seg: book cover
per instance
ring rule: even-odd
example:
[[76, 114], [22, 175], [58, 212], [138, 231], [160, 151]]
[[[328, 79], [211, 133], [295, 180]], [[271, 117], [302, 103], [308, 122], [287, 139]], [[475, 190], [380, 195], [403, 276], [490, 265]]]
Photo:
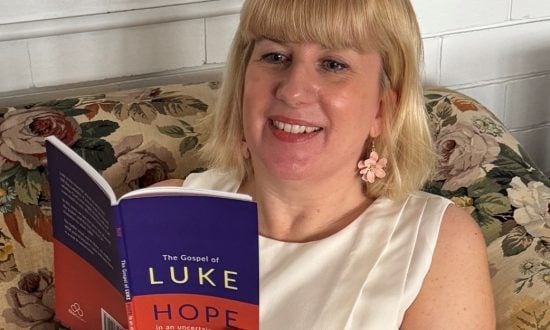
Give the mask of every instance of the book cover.
[[146, 188], [131, 192], [117, 199], [106, 181], [93, 168], [62, 142], [53, 137], [47, 139], [48, 174], [51, 187], [54, 236], [54, 267], [56, 279], [56, 318], [72, 329], [249, 329], [259, 329], [259, 282], [257, 206], [248, 195], [173, 187]]

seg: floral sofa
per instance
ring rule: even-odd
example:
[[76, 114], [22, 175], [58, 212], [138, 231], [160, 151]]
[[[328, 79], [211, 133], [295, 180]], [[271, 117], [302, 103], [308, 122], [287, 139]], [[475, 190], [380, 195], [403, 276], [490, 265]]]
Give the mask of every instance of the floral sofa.
[[[213, 82], [193, 85], [172, 85], [61, 99], [0, 109], [0, 329], [54, 329], [60, 326], [55, 322], [53, 256], [50, 201], [43, 137], [53, 134], [62, 139], [101, 172], [119, 194], [169, 178], [182, 178], [191, 172], [205, 169], [196, 156], [196, 150], [201, 146], [203, 134], [194, 127], [195, 120], [204, 115], [215, 100], [218, 84]], [[471, 214], [479, 224], [486, 238], [496, 304], [499, 329], [550, 329], [550, 182], [536, 167], [499, 120], [480, 104], [464, 95], [444, 89], [430, 89], [425, 91], [426, 108], [431, 122], [439, 159], [436, 172], [424, 190], [448, 197]]]

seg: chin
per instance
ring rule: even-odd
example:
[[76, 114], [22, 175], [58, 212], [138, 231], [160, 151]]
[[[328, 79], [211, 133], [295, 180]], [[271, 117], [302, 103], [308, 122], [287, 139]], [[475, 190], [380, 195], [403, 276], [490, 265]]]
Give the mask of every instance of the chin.
[[272, 166], [266, 169], [271, 176], [278, 178], [281, 180], [295, 181], [306, 180], [312, 178], [313, 174], [312, 167], [307, 164], [290, 163], [286, 163], [281, 166]]
[[327, 166], [327, 159], [323, 155], [324, 148], [318, 144], [304, 144], [275, 143], [271, 144], [265, 144], [260, 148], [251, 147], [250, 150], [254, 171], [261, 175], [282, 180], [305, 180], [314, 176]]

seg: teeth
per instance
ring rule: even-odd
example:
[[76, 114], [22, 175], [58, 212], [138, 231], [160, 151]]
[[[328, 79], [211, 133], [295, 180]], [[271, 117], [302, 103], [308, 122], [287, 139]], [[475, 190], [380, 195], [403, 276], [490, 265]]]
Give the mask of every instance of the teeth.
[[317, 130], [317, 128], [313, 127], [306, 127], [305, 131], [306, 133], [310, 133]]
[[279, 121], [273, 120], [273, 125], [279, 129], [289, 133], [296, 134], [311, 133], [320, 130], [320, 127], [313, 127], [298, 125], [293, 125], [288, 123], [284, 123]]

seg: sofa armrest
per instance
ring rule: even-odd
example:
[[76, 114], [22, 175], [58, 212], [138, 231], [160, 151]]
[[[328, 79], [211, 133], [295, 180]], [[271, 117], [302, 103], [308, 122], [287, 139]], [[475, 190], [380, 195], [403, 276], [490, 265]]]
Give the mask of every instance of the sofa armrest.
[[202, 135], [194, 126], [196, 119], [204, 115], [215, 99], [217, 84], [213, 83], [191, 85], [172, 85], [63, 99], [0, 109], [0, 291], [7, 293], [0, 296], [0, 324], [6, 325], [4, 329], [20, 329], [33, 327], [54, 328], [58, 325], [54, 319], [54, 289], [52, 230], [49, 189], [45, 159], [44, 137], [52, 134], [57, 136], [103, 174], [118, 195], [170, 178], [183, 178], [193, 171], [200, 171], [202, 167], [196, 152], [202, 142]]
[[497, 329], [538, 329], [550, 326], [550, 181], [535, 165], [518, 142], [492, 113], [476, 101], [460, 93], [443, 89], [430, 89], [425, 91], [425, 100], [439, 159], [432, 179], [426, 186], [424, 190], [447, 197], [470, 213], [480, 226], [486, 240], [497, 313]]

